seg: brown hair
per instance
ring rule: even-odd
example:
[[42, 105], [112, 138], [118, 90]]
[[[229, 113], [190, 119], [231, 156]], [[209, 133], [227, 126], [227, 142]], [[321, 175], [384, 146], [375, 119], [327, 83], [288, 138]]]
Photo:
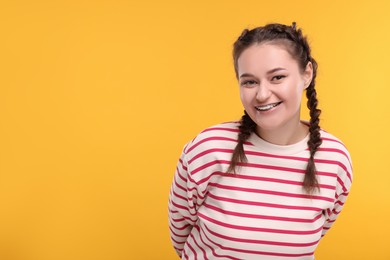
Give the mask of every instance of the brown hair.
[[[319, 117], [321, 112], [317, 107], [318, 101], [316, 96], [315, 83], [317, 68], [317, 63], [311, 55], [311, 49], [305, 36], [303, 36], [301, 29], [297, 29], [295, 22], [290, 26], [279, 24], [269, 24], [262, 27], [258, 27], [251, 30], [245, 29], [234, 44], [233, 49], [233, 57], [236, 76], [238, 79], [238, 59], [244, 50], [255, 44], [266, 43], [280, 44], [285, 46], [290, 55], [297, 61], [302, 73], [306, 68], [307, 64], [311, 61], [313, 69], [313, 75], [311, 83], [306, 89], [307, 105], [310, 111], [309, 134], [310, 135], [308, 145], [310, 153], [303, 183], [303, 187], [307, 193], [312, 194], [319, 186], [316, 174], [316, 169], [314, 161], [314, 156], [322, 142], [320, 135]], [[256, 124], [248, 115], [245, 110], [241, 119], [239, 128], [238, 143], [235, 148], [232, 157], [228, 170], [228, 172], [236, 173], [236, 168], [239, 164], [247, 161], [243, 146], [244, 142], [248, 139], [251, 133], [256, 130]]]

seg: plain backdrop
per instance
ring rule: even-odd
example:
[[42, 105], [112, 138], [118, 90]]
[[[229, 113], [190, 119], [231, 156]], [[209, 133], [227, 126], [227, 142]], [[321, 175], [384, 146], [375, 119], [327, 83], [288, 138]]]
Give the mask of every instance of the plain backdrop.
[[[351, 152], [354, 168], [354, 183], [344, 211], [318, 247], [316, 260], [359, 259], [390, 260], [388, 236], [390, 229], [390, 171], [388, 166], [390, 83], [389, 79], [390, 41], [389, 1], [277, 1], [205, 1], [172, 0], [160, 1], [103, 0], [31, 1], [16, 0], [0, 2], [0, 260], [74, 260], [177, 259], [169, 239], [167, 213], [168, 194], [178, 158], [185, 143], [206, 127], [222, 122], [239, 119], [243, 111], [239, 98], [238, 85], [234, 77], [231, 54], [233, 43], [244, 28], [251, 28], [271, 22], [290, 23], [295, 21], [309, 37], [314, 56], [320, 65], [317, 83], [319, 106], [323, 109], [321, 127], [342, 139]], [[307, 109], [302, 108], [303, 118], [308, 119]]]

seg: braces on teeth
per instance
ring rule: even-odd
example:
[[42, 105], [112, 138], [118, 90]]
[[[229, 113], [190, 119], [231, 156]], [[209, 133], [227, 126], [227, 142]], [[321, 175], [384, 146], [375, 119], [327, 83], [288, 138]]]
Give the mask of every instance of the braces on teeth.
[[280, 104], [278, 103], [273, 103], [275, 104], [271, 104], [264, 106], [260, 106], [256, 107], [257, 110], [264, 111], [268, 110]]

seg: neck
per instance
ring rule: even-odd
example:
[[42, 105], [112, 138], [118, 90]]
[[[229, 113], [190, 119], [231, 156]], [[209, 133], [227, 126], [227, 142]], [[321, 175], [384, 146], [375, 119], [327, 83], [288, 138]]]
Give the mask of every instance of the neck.
[[299, 142], [307, 136], [309, 128], [306, 124], [299, 121], [292, 123], [284, 125], [276, 129], [263, 129], [257, 126], [256, 131], [257, 135], [258, 135], [264, 140], [270, 143], [278, 145], [290, 145]]

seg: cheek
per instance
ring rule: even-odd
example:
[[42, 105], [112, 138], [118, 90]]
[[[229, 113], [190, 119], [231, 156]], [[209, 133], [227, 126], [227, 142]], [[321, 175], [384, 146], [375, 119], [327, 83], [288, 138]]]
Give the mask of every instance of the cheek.
[[243, 104], [244, 102], [245, 96], [243, 91], [240, 89], [240, 99]]
[[294, 101], [296, 103], [300, 103], [302, 99], [303, 93], [304, 95], [304, 90], [301, 84], [299, 83], [295, 84], [294, 83], [294, 87], [290, 88], [287, 94], [288, 97], [290, 97], [290, 100]]
[[240, 91], [240, 98], [243, 105], [245, 106], [250, 103], [250, 92], [246, 89], [241, 88]]
[[239, 92], [241, 101], [242, 100], [243, 100], [245, 95], [244, 94], [243, 88], [240, 87]]
[[295, 99], [299, 97], [299, 99], [302, 95], [302, 91], [299, 89], [298, 85], [296, 88], [290, 90], [289, 96], [293, 97]]

